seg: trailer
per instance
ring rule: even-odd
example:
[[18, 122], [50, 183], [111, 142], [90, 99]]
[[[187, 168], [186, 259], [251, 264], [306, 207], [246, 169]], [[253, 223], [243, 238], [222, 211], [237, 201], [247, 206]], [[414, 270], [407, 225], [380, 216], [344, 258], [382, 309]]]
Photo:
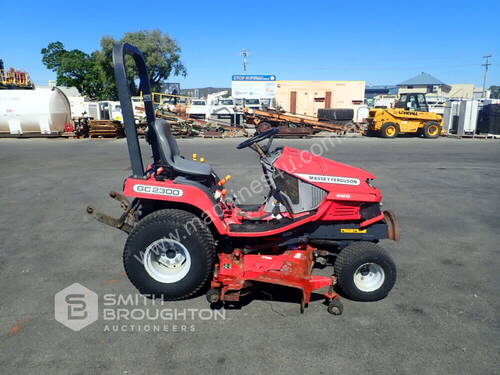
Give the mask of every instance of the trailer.
[[352, 121], [337, 121], [331, 120], [329, 121], [321, 120], [316, 117], [289, 113], [272, 109], [260, 110], [248, 108], [243, 108], [244, 121], [248, 124], [254, 125], [257, 133], [263, 132], [273, 127], [279, 127], [280, 130], [278, 135], [285, 136], [307, 136], [322, 131], [334, 132], [338, 134], [353, 133], [360, 133], [360, 127]]

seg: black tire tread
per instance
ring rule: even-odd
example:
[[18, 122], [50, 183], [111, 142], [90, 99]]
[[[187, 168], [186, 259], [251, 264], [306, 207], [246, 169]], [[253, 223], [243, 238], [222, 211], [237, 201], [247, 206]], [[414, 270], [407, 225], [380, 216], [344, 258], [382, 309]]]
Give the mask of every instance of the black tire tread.
[[[146, 216], [137, 224], [134, 227], [127, 239], [123, 255], [123, 262], [126, 274], [128, 274], [126, 258], [133, 256], [134, 251], [129, 245], [140, 231], [152, 223], [168, 223], [170, 222], [183, 223], [193, 219], [195, 215], [186, 211], [178, 209], [163, 209], [154, 212]], [[208, 264], [213, 265], [216, 254], [215, 247], [216, 249], [215, 241], [212, 234], [206, 225], [201, 225], [200, 221], [195, 221], [197, 227], [197, 231], [201, 236], [205, 247]], [[202, 282], [192, 291], [181, 296], [172, 298], [166, 298], [169, 300], [181, 300], [189, 298], [198, 292], [206, 283], [213, 267], [207, 268], [207, 269]], [[138, 290], [141, 291], [141, 287], [135, 284], [129, 276], [131, 281]]]

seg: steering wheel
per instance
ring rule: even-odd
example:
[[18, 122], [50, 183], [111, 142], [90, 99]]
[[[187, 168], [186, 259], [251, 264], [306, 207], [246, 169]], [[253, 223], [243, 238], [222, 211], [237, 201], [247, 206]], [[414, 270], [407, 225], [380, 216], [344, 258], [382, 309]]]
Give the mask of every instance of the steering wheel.
[[279, 132], [279, 128], [273, 128], [258, 134], [244, 141], [237, 145], [237, 149], [241, 149], [246, 148], [250, 146], [267, 138], [271, 138]]

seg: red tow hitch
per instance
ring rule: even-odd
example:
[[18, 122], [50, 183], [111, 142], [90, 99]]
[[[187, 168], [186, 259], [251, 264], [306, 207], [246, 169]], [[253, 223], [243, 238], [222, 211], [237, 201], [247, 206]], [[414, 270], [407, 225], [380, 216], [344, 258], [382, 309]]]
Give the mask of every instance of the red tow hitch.
[[266, 255], [246, 254], [240, 249], [236, 249], [231, 253], [220, 253], [219, 262], [216, 266], [214, 277], [211, 283], [211, 288], [207, 294], [207, 298], [212, 304], [221, 301], [239, 301], [243, 289], [251, 286], [253, 282], [258, 282], [274, 284], [300, 289], [303, 295], [301, 306], [301, 313], [310, 301], [312, 293], [322, 288], [328, 287], [327, 292], [320, 292], [330, 303], [328, 311], [339, 316], [342, 312], [342, 305], [338, 295], [333, 288], [336, 282], [336, 277], [319, 276], [311, 274], [314, 263], [314, 253], [316, 249], [310, 246], [304, 246], [304, 249], [288, 250], [279, 255]]

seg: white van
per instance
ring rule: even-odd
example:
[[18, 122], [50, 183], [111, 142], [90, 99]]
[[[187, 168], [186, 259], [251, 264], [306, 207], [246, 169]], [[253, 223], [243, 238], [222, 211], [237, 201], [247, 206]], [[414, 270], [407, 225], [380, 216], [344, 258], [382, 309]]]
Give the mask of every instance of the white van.
[[217, 100], [213, 102], [210, 112], [212, 116], [216, 117], [218, 119], [232, 119], [235, 112], [235, 102], [233, 98], [217, 98]]
[[188, 105], [186, 109], [186, 113], [188, 117], [200, 119], [208, 119], [210, 114], [209, 107], [207, 104], [206, 100], [198, 99], [192, 99], [190, 103]]
[[244, 99], [243, 102], [243, 106], [247, 108], [256, 109], [260, 109], [262, 108], [262, 104], [260, 99]]

